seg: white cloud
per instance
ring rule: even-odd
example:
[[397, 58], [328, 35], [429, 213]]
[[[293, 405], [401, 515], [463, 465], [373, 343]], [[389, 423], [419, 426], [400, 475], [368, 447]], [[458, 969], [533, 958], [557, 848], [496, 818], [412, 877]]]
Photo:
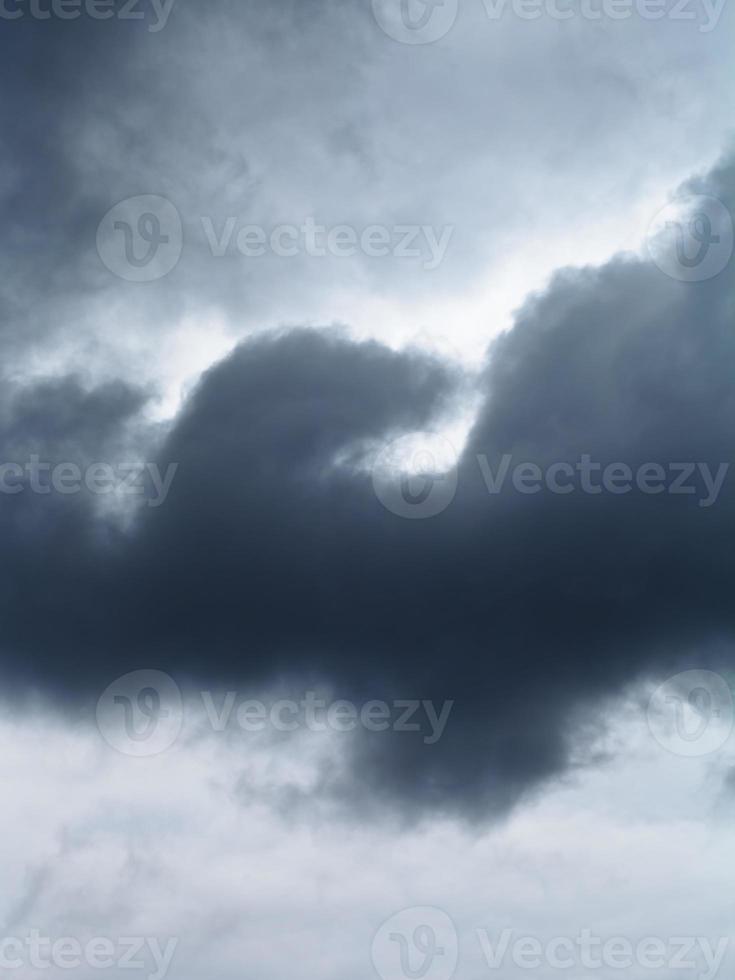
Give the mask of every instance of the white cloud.
[[[129, 758], [110, 749], [89, 722], [64, 719], [43, 707], [3, 712], [0, 724], [3, 806], [0, 815], [0, 858], [4, 870], [0, 912], [6, 935], [23, 937], [34, 927], [49, 937], [138, 936], [179, 939], [171, 975], [178, 977], [342, 978], [374, 976], [370, 950], [374, 932], [394, 911], [413, 906], [437, 906], [449, 914], [459, 930], [458, 978], [529, 975], [507, 962], [502, 972], [487, 969], [475, 931], [484, 928], [493, 941], [504, 927], [545, 941], [555, 936], [577, 936], [585, 926], [604, 938], [703, 936], [715, 941], [730, 930], [729, 879], [734, 852], [730, 829], [731, 803], [723, 794], [722, 779], [733, 756], [732, 746], [700, 760], [669, 755], [650, 735], [637, 699], [613, 706], [603, 748], [615, 750], [609, 762], [582, 769], [538, 793], [501, 824], [473, 827], [429, 817], [419, 826], [405, 827], [389, 818], [373, 823], [344, 813], [317, 790], [319, 767], [328, 759], [339, 766], [340, 735], [323, 742], [310, 732], [276, 744], [263, 736], [214, 733], [200, 721], [168, 753], [148, 759]], [[634, 977], [669, 977], [665, 971], [633, 970]], [[538, 976], [576, 976], [547, 968], [529, 972]], [[288, 806], [303, 793], [309, 806]]]

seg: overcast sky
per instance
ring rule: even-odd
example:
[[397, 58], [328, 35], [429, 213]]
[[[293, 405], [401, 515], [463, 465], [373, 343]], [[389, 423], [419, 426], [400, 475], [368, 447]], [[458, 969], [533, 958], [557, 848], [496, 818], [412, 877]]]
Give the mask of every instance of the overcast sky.
[[713, 980], [733, 970], [730, 823], [735, 802], [732, 434], [735, 429], [733, 17], [728, 0], [28, 0], [0, 1], [3, 148], [0, 154], [0, 540], [2, 861], [0, 971], [15, 976], [218, 977], [474, 980], [489, 976]]

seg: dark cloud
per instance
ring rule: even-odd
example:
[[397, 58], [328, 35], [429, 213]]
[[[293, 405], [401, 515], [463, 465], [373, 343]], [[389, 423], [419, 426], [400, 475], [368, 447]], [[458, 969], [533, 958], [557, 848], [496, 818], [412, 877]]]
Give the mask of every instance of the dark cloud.
[[[733, 480], [726, 480], [716, 504], [701, 508], [699, 496], [522, 493], [487, 494], [476, 460], [480, 453], [494, 466], [504, 453], [542, 465], [589, 456], [601, 463], [704, 462], [713, 469], [730, 460], [735, 420], [733, 286], [728, 271], [703, 283], [677, 283], [648, 261], [621, 256], [599, 269], [563, 270], [544, 294], [529, 299], [512, 330], [493, 345], [481, 383], [485, 401], [458, 467], [458, 494], [443, 512], [425, 520], [404, 520], [382, 507], [361, 459], [369, 449], [404, 432], [432, 427], [468, 381], [427, 355], [392, 352], [374, 342], [355, 344], [332, 332], [293, 330], [246, 343], [205, 375], [157, 451], [156, 463], [180, 465], [165, 506], [142, 509], [127, 530], [84, 497], [21, 495], [0, 500], [5, 559], [0, 584], [4, 671], [68, 695], [86, 696], [125, 670], [154, 666], [205, 684], [330, 681], [340, 697], [454, 699], [455, 706], [444, 735], [435, 746], [407, 733], [366, 736], [356, 742], [352, 781], [330, 786], [350, 799], [389, 799], [422, 806], [500, 810], [542, 779], [565, 770], [580, 714], [648, 672], [726, 662], [732, 635]], [[92, 390], [71, 378], [11, 394], [4, 409], [3, 458], [16, 458], [22, 448], [80, 459], [111, 458], [135, 436], [150, 448], [151, 433], [139, 424], [143, 394], [118, 384]], [[689, 188], [716, 195], [735, 212], [735, 174], [730, 163]]]

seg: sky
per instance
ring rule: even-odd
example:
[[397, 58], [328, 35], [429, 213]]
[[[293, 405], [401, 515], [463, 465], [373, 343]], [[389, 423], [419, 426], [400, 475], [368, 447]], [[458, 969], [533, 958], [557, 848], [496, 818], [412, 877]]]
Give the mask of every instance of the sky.
[[735, 415], [733, 9], [721, 0], [1, 0], [0, 307], [0, 538], [0, 730], [2, 786], [0, 971], [16, 976], [228, 977], [418, 980], [614, 977], [714, 980], [732, 970], [729, 823], [735, 801], [732, 434]]

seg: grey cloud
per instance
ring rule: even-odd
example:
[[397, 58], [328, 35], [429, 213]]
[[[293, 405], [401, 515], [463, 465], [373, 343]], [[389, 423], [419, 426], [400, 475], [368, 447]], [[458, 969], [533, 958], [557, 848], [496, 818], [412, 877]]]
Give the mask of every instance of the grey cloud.
[[[729, 53], [725, 20], [708, 36], [679, 23], [609, 22], [489, 21], [480, 1], [466, 3], [455, 28], [442, 43], [413, 51], [386, 38], [370, 14], [369, 4], [324, 2], [265, 5], [178, 1], [164, 30], [152, 33], [139, 21], [5, 22], [1, 41], [8, 78], [2, 122], [12, 133], [0, 179], [0, 212], [5, 230], [0, 291], [5, 351], [26, 371], [40, 352], [68, 364], [85, 355], [102, 376], [124, 370], [129, 379], [151, 371], [164, 341], [176, 336], [182, 320], [221, 317], [234, 338], [289, 322], [339, 322], [347, 306], [359, 313], [364, 295], [379, 295], [387, 305], [444, 300], [452, 291], [477, 289], [538, 236], [559, 234], [559, 214], [591, 232], [604, 210], [640, 203], [630, 187], [659, 190], [662, 166], [670, 177], [714, 153], [728, 115]], [[214, 261], [207, 248], [199, 219], [206, 215], [219, 227], [232, 216], [268, 227], [313, 217], [327, 225], [415, 224], [457, 228], [442, 264], [429, 274], [419, 263], [397, 260], [228, 257]], [[104, 268], [94, 249], [97, 222], [119, 200], [139, 194], [163, 194], [179, 207], [187, 243], [181, 262], [167, 278], [144, 287], [119, 281]], [[722, 93], [706, 114], [699, 109], [713, 89]], [[375, 333], [412, 329], [375, 322]], [[570, 152], [569, 130], [584, 133]], [[665, 162], [657, 154], [662, 143], [669, 148]], [[595, 58], [588, 59], [593, 30]], [[648, 83], [665, 76], [666, 86]]]
[[[466, 8], [443, 43], [411, 51], [383, 36], [363, 3], [197, 4], [179, 1], [164, 31], [136, 23], [4, 23], [0, 41], [9, 78], [0, 120], [15, 131], [0, 173], [0, 308], [8, 390], [0, 408], [0, 445], [5, 460], [37, 453], [81, 463], [143, 452], [160, 467], [179, 466], [164, 506], [143, 510], [126, 526], [86, 496], [0, 498], [0, 524], [6, 557], [0, 576], [4, 668], [10, 681], [46, 686], [76, 704], [128, 668], [157, 665], [186, 677], [249, 683], [274, 677], [331, 679], [345, 697], [416, 697], [456, 703], [444, 736], [431, 747], [410, 736], [367, 738], [357, 744], [353, 779], [329, 785], [350, 800], [371, 797], [423, 806], [503, 809], [540, 780], [565, 770], [576, 712], [641, 674], [683, 661], [718, 661], [730, 638], [732, 495], [727, 479], [715, 506], [703, 510], [687, 498], [500, 495], [489, 500], [475, 459], [508, 453], [540, 464], [590, 453], [603, 461], [698, 460], [715, 468], [729, 456], [733, 373], [732, 287], [728, 272], [702, 284], [674, 283], [648, 262], [621, 256], [599, 268], [567, 269], [520, 311], [514, 329], [493, 345], [478, 387], [484, 403], [460, 464], [457, 497], [443, 513], [428, 521], [403, 521], [384, 510], [358, 461], [365, 448], [408, 430], [428, 428], [475, 380], [426, 355], [307, 330], [281, 331], [249, 341], [207, 372], [166, 434], [147, 423], [149, 380], [162, 366], [162, 341], [189, 319], [201, 325], [219, 313], [235, 338], [285, 322], [331, 322], [344, 313], [335, 297], [344, 289], [408, 303], [459, 296], [560, 223], [633, 202], [632, 186], [660, 194], [662, 178], [711, 153], [728, 118], [728, 33], [686, 34], [681, 24], [605, 23], [590, 37], [590, 25], [487, 21], [480, 3]], [[431, 277], [399, 263], [213, 260], [196, 234], [202, 214], [220, 226], [232, 214], [268, 227], [313, 215], [327, 224], [415, 223], [458, 226], [446, 259]], [[178, 267], [157, 283], [133, 284], [115, 279], [95, 254], [96, 223], [118, 200], [142, 193], [165, 194], [182, 212], [186, 248]], [[718, 196], [735, 212], [733, 165], [727, 162], [689, 187]], [[87, 367], [89, 375], [31, 381], [47, 361]], [[713, 89], [724, 93], [702, 113]]]
[[[185, 679], [244, 685], [277, 678], [296, 686], [311, 678], [328, 679], [343, 697], [454, 699], [452, 718], [435, 746], [404, 732], [358, 738], [352, 775], [328, 783], [346, 801], [378, 800], [475, 812], [506, 808], [541, 780], [565, 770], [581, 713], [639, 677], [677, 667], [722, 664], [730, 661], [733, 493], [726, 481], [716, 505], [704, 510], [689, 496], [488, 495], [475, 456], [497, 459], [504, 451], [540, 464], [590, 453], [604, 462], [699, 460], [715, 468], [731, 454], [735, 344], [731, 323], [732, 283], [727, 273], [699, 285], [675, 282], [648, 261], [621, 257], [598, 269], [565, 270], [520, 312], [515, 329], [492, 345], [481, 385], [486, 399], [459, 465], [458, 494], [444, 512], [426, 521], [406, 521], [383, 509], [359, 460], [366, 448], [403, 432], [431, 428], [469, 381], [426, 355], [390, 352], [377, 343], [356, 344], [335, 333], [295, 330], [250, 341], [205, 374], [155, 456], [159, 467], [180, 464], [166, 506], [143, 512], [129, 532], [100, 535], [103, 519], [78, 501], [68, 508], [43, 501], [3, 502], [9, 565], [3, 602], [5, 665], [76, 697], [129, 668], [155, 665]], [[118, 387], [83, 396], [68, 382], [19, 400], [8, 433], [48, 431], [63, 441], [77, 427], [80, 445], [106, 444], [109, 428], [133, 424], [137, 396]], [[733, 166], [726, 164], [692, 186], [717, 196], [735, 211]], [[52, 558], [40, 561], [29, 546], [28, 527]], [[97, 405], [100, 431], [90, 433], [89, 398]], [[58, 392], [76, 410], [59, 411]]]

